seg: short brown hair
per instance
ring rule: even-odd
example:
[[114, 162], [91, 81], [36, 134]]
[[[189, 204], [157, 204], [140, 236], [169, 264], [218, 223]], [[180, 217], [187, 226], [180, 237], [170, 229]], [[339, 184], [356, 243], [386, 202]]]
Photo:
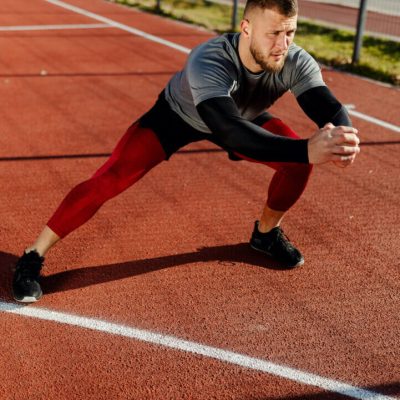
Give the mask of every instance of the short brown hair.
[[298, 7], [297, 0], [247, 0], [244, 12], [244, 16], [251, 10], [256, 8], [265, 9], [275, 9], [282, 15], [288, 17], [292, 17], [298, 13]]

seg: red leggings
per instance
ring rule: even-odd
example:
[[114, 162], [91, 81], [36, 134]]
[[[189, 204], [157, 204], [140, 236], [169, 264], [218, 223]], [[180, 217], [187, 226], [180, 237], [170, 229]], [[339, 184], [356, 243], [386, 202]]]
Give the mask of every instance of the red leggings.
[[[79, 184], [69, 192], [47, 224], [61, 239], [89, 220], [106, 201], [118, 195], [139, 180], [151, 169], [165, 159], [166, 155], [157, 137], [152, 130], [140, 127], [138, 123], [134, 123], [121, 139], [112, 153], [110, 158], [96, 172], [90, 179]], [[298, 200], [306, 186], [312, 167], [307, 164], [294, 163], [262, 162], [276, 170], [269, 187], [267, 205], [274, 210], [286, 211]], [[295, 138], [299, 137], [295, 133], [278, 119], [272, 119], [262, 126], [276, 134]], [[237, 154], [242, 158], [249, 161], [258, 162], [244, 156]]]

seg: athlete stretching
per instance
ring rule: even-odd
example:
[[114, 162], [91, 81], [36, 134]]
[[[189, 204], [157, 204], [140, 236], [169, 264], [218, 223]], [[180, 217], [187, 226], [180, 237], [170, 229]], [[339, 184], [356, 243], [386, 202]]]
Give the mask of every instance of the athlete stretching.
[[[267, 201], [260, 219], [256, 221], [250, 241], [252, 247], [273, 257], [287, 267], [295, 267], [304, 264], [303, 256], [289, 241], [279, 226], [287, 210], [298, 200], [306, 186], [313, 165], [332, 161], [341, 167], [351, 164], [359, 151], [357, 132], [352, 126], [347, 113], [325, 85], [318, 64], [307, 52], [292, 43], [297, 25], [297, 0], [248, 0], [241, 25], [241, 33], [224, 34], [201, 45], [192, 51], [183, 70], [173, 76], [153, 107], [128, 129], [117, 145], [108, 161], [88, 180], [78, 185], [67, 195], [34, 243], [27, 248], [17, 264], [13, 282], [13, 296], [19, 302], [34, 302], [42, 296], [39, 280], [45, 253], [59, 240], [89, 220], [103, 204], [135, 183], [153, 167], [169, 157], [181, 147], [194, 141], [209, 140], [226, 150], [231, 158], [260, 162], [276, 170], [269, 187]], [[264, 111], [290, 89], [304, 111], [320, 128], [308, 139], [300, 139], [286, 124]]]

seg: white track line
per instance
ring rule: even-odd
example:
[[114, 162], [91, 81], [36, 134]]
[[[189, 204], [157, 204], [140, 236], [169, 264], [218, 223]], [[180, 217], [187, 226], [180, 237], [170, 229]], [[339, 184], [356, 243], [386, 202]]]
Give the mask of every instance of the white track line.
[[108, 28], [112, 27], [108, 24], [61, 24], [59, 25], [48, 25], [14, 26], [0, 26], [0, 31], [31, 31], [50, 30], [54, 30], [77, 29], [91, 29]]
[[167, 46], [184, 53], [188, 54], [191, 50], [188, 48], [147, 33], [115, 21], [111, 19], [102, 16], [83, 9], [69, 4], [59, 0], [45, 0], [47, 2], [85, 16], [107, 24], [111, 26], [133, 34], [144, 38], [163, 45]]
[[109, 322], [102, 320], [54, 311], [48, 309], [29, 306], [24, 306], [0, 301], [0, 312], [7, 313], [65, 324], [73, 326], [125, 337], [189, 353], [195, 354], [266, 373], [293, 381], [298, 383], [317, 387], [324, 390], [344, 395], [355, 399], [366, 400], [394, 400], [396, 399], [368, 390], [359, 388], [352, 385], [317, 375], [242, 354], [182, 339], [172, 336]]
[[351, 104], [348, 104], [344, 106], [348, 109], [349, 114], [377, 125], [393, 131], [397, 133], [400, 133], [400, 127], [384, 121], [378, 119], [367, 115], [365, 114], [354, 110], [355, 106]]

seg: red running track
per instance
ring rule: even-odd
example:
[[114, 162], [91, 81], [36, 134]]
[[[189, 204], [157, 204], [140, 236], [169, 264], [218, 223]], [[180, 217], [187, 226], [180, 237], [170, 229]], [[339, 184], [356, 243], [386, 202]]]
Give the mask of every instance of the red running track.
[[[254, 220], [258, 217], [272, 172], [259, 164], [229, 162], [226, 155], [206, 142], [189, 146], [150, 173], [134, 187], [105, 205], [90, 222], [68, 237], [47, 256], [43, 286], [46, 294], [39, 304], [15, 309], [10, 296], [11, 267], [25, 246], [32, 241], [68, 189], [89, 176], [101, 164], [127, 126], [150, 106], [172, 73], [182, 67], [186, 54], [116, 28], [0, 32], [0, 43], [5, 55], [0, 61], [1, 114], [0, 179], [3, 194], [0, 205], [1, 225], [0, 343], [1, 399], [177, 399], [340, 399], [357, 397], [338, 394], [335, 384], [331, 389], [299, 382], [294, 372], [300, 371], [392, 398], [400, 398], [399, 293], [399, 133], [354, 117], [363, 143], [362, 153], [353, 167], [342, 170], [330, 165], [317, 167], [306, 193], [285, 220], [284, 229], [305, 254], [307, 264], [295, 271], [281, 271], [272, 261], [252, 252], [247, 244]], [[238, 353], [269, 363], [290, 367], [291, 375], [287, 378], [128, 337], [41, 319], [43, 309], [85, 317], [94, 323], [93, 318], [150, 331]], [[324, 78], [343, 103], [354, 104], [359, 111], [399, 127], [399, 90], [327, 69]], [[68, 3], [189, 48], [211, 36], [205, 31], [98, 0], [68, 0]], [[2, 0], [0, 7], [1, 26], [19, 26], [51, 24], [91, 24], [99, 22], [41, 0]], [[272, 110], [304, 137], [315, 129], [301, 113], [294, 101], [288, 94]], [[35, 319], [19, 314], [30, 313]]]

